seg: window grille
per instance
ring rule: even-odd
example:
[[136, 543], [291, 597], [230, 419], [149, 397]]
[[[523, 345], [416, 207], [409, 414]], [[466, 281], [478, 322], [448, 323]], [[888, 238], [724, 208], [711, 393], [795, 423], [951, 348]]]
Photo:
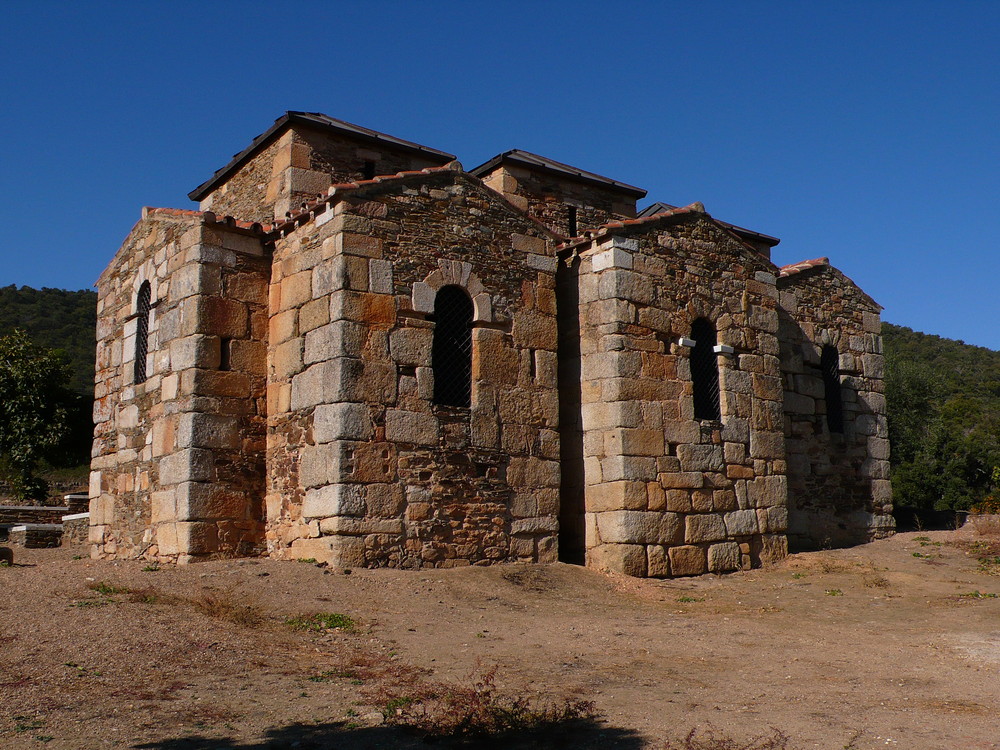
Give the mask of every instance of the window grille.
[[714, 350], [716, 342], [716, 331], [711, 322], [700, 317], [692, 326], [691, 338], [695, 341], [690, 360], [693, 384], [694, 414], [696, 419], [717, 420], [721, 419], [719, 375], [717, 356]]
[[828, 428], [831, 433], [843, 433], [843, 415], [839, 361], [839, 354], [835, 346], [827, 345], [822, 348], [820, 363], [824, 385], [826, 404], [826, 419]]
[[436, 295], [434, 309], [434, 329], [432, 347], [432, 366], [434, 377], [434, 404], [469, 408], [471, 401], [472, 347], [471, 325], [473, 318], [473, 305], [465, 291], [457, 286], [444, 286]]
[[134, 366], [134, 383], [139, 384], [145, 382], [147, 375], [148, 331], [151, 302], [151, 289], [149, 281], [145, 281], [140, 287], [137, 297], [136, 307], [137, 323]]

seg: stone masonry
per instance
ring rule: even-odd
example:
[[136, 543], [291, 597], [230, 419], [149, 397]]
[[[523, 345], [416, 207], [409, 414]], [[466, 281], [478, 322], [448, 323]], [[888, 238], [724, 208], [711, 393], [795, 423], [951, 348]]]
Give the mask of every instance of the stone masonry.
[[644, 190], [523, 151], [508, 151], [467, 173], [452, 155], [322, 115], [289, 111], [192, 194], [202, 210], [147, 209], [98, 282], [98, 351], [90, 528], [93, 555], [185, 563], [219, 554], [318, 559], [342, 566], [439, 567], [559, 559], [635, 576], [669, 577], [746, 569], [782, 557], [793, 545], [850, 544], [892, 532], [878, 306], [843, 274], [818, 260], [779, 269], [768, 258], [776, 239], [714, 220], [699, 203], [681, 209], [655, 203], [635, 219]]

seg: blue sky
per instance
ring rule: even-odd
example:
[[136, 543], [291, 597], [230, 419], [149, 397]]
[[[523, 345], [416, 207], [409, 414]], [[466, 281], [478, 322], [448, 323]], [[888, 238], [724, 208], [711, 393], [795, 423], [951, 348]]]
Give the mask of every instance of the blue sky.
[[522, 148], [646, 188], [652, 201], [686, 204], [700, 199], [717, 218], [782, 238], [773, 258], [780, 264], [826, 255], [885, 307], [884, 320], [999, 350], [997, 234], [1000, 193], [1000, 2], [903, 2], [415, 3], [53, 3], [7, 0], [0, 29], [0, 221], [4, 226], [0, 283], [85, 289], [94, 282], [146, 205], [194, 207], [185, 196], [287, 109], [318, 111], [457, 154], [468, 169], [509, 148]]

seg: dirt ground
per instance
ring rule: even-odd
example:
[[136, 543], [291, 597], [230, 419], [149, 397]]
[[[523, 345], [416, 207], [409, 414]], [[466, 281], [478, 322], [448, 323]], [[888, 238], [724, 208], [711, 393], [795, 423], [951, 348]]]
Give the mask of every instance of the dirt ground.
[[[303, 562], [225, 560], [156, 571], [141, 563], [77, 560], [83, 549], [16, 550], [15, 567], [0, 568], [0, 748], [394, 748], [426, 746], [424, 739], [396, 727], [384, 697], [426, 680], [470, 684], [496, 666], [497, 689], [540, 701], [593, 700], [597, 715], [535, 743], [547, 747], [662, 748], [698, 727], [742, 742], [780, 729], [790, 748], [999, 748], [1000, 737], [1000, 580], [957, 543], [970, 538], [964, 531], [907, 533], [858, 548], [794, 555], [776, 567], [718, 577], [660, 581], [607, 576], [570, 565], [516, 566], [421, 571], [355, 570], [348, 574]], [[355, 624], [315, 632], [290, 626], [287, 619], [316, 613], [346, 614]], [[534, 746], [527, 735], [504, 740], [508, 746]]]

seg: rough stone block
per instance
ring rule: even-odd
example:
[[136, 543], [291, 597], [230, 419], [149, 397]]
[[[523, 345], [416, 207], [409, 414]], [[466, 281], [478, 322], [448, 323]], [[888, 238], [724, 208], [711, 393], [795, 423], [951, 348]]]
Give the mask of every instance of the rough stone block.
[[711, 573], [720, 573], [731, 572], [737, 570], [741, 567], [741, 553], [739, 544], [728, 542], [727, 543], [715, 544], [711, 545], [708, 549], [708, 568]]
[[746, 536], [758, 533], [757, 520], [757, 513], [752, 509], [746, 509], [733, 511], [725, 514], [724, 519], [727, 534], [729, 537]]
[[175, 526], [177, 534], [177, 544], [178, 554], [185, 555], [204, 555], [219, 550], [218, 528], [216, 524], [208, 522], [177, 522]]
[[685, 521], [685, 543], [692, 544], [719, 541], [727, 538], [726, 527], [721, 514], [698, 514], [686, 516]]
[[663, 473], [658, 476], [659, 481], [665, 489], [690, 489], [701, 488], [704, 483], [704, 475], [700, 472], [674, 472], [670, 473]]
[[308, 490], [305, 494], [302, 507], [302, 516], [307, 519], [318, 518], [326, 518], [336, 516], [352, 516], [357, 517], [365, 515], [367, 507], [365, 500], [365, 485], [353, 484], [332, 484]]
[[242, 441], [239, 417], [198, 412], [188, 412], [179, 414], [175, 440], [177, 448], [195, 448], [238, 449]]
[[428, 366], [431, 362], [431, 350], [433, 339], [433, 330], [426, 328], [397, 328], [389, 334], [390, 357], [399, 365], [406, 366]]
[[667, 552], [667, 548], [657, 545], [651, 545], [647, 547], [647, 576], [653, 578], [667, 578], [671, 576], [669, 560]]
[[692, 445], [678, 445], [677, 450], [677, 456], [680, 462], [681, 470], [686, 472], [717, 471], [722, 471], [724, 466], [722, 445], [705, 444], [701, 445]]
[[692, 546], [679, 546], [670, 548], [668, 552], [671, 574], [676, 577], [681, 576], [703, 575], [707, 570], [706, 550], [702, 547]]
[[784, 506], [787, 501], [787, 481], [785, 476], [767, 476], [765, 477], [757, 477], [747, 483], [747, 488], [750, 506], [754, 508], [762, 508]]
[[750, 455], [754, 458], [775, 459], [784, 457], [784, 435], [780, 432], [774, 431], [752, 430], [750, 436]]
[[321, 404], [315, 408], [313, 423], [313, 434], [317, 443], [325, 443], [337, 440], [368, 440], [372, 438], [374, 430], [368, 405], [356, 403], [337, 403], [335, 404]]
[[681, 542], [683, 534], [680, 515], [672, 513], [665, 513], [622, 510], [597, 513], [598, 532], [603, 543], [638, 544], [661, 544], [668, 545]]
[[601, 460], [601, 470], [604, 481], [634, 480], [644, 482], [657, 479], [657, 469], [655, 459], [646, 457], [615, 455]]
[[546, 460], [533, 457], [512, 457], [507, 472], [508, 481], [511, 486], [519, 488], [533, 487], [537, 488], [558, 487], [560, 480], [560, 464], [556, 461]]
[[437, 418], [431, 414], [401, 410], [391, 409], [386, 411], [385, 420], [385, 432], [387, 440], [395, 442], [423, 445], [437, 445], [439, 441], [439, 426]]
[[178, 371], [190, 368], [217, 369], [220, 364], [220, 341], [219, 337], [196, 334], [171, 341], [169, 345], [170, 353], [170, 366], [173, 371]]
[[176, 484], [192, 481], [215, 481], [216, 477], [215, 473], [214, 456], [211, 450], [199, 448], [191, 448], [163, 457], [159, 462], [159, 481], [160, 485]]
[[605, 454], [610, 455], [635, 456], [661, 456], [664, 451], [664, 436], [662, 430], [619, 428], [605, 432]]
[[645, 547], [641, 545], [621, 544], [604, 544], [587, 550], [587, 565], [598, 570], [625, 574], [634, 577], [645, 577], [647, 569], [647, 557]]
[[627, 481], [598, 483], [586, 488], [586, 507], [592, 512], [596, 512], [616, 510], [646, 510], [648, 494], [645, 482]]
[[176, 521], [221, 520], [225, 519], [238, 520], [246, 517], [249, 505], [248, 497], [240, 493], [229, 491], [223, 487], [213, 483], [185, 482], [176, 487]]

